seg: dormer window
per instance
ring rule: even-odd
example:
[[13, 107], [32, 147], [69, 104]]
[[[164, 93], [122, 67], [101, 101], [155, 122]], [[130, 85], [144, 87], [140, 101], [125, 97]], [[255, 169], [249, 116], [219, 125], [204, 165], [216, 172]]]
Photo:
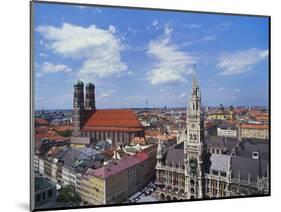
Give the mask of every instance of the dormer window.
[[252, 152], [252, 158], [255, 159], [259, 159], [259, 152]]

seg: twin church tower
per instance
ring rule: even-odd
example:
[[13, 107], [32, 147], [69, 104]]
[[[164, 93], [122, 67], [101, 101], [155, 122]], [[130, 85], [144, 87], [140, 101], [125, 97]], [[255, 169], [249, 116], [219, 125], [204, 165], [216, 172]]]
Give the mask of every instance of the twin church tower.
[[73, 109], [73, 121], [74, 127], [73, 132], [73, 136], [77, 137], [80, 136], [80, 129], [83, 123], [83, 121], [85, 117], [85, 111], [94, 111], [96, 110], [95, 99], [95, 84], [91, 83], [86, 84], [85, 88], [86, 92], [85, 99], [85, 104], [84, 101], [84, 84], [83, 82], [79, 80], [75, 85], [74, 83], [74, 88]]

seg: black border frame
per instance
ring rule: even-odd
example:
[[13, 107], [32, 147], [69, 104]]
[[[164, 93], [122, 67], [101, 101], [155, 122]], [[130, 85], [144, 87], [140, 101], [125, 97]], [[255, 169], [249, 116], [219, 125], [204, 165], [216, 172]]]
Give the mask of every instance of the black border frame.
[[[29, 3], [30, 20], [29, 39], [30, 47], [29, 51], [30, 59], [29, 64], [30, 74], [29, 72], [30, 80], [30, 88], [29, 86], [30, 94], [30, 112], [30, 140], [29, 144], [30, 148], [30, 152], [29, 156], [30, 162], [29, 166], [30, 186], [30, 196], [29, 207], [30, 211], [44, 211], [63, 210], [78, 209], [99, 208], [119, 206], [134, 206], [141, 205], [178, 203], [185, 202], [193, 202], [215, 200], [238, 199], [262, 197], [271, 197], [271, 15], [263, 15], [245, 14], [235, 13], [215, 12], [197, 11], [178, 9], [153, 8], [143, 7], [126, 6], [118, 5], [107, 5], [84, 3], [62, 2], [39, 0], [31, 0]], [[34, 187], [33, 181], [34, 177], [33, 162], [34, 150], [33, 152], [34, 138], [33, 134], [34, 132], [34, 86], [34, 78], [33, 74], [34, 68], [34, 24], [34, 19], [33, 4], [35, 3], [63, 5], [85, 6], [126, 9], [161, 11], [188, 13], [208, 14], [215, 15], [238, 16], [254, 17], [267, 18], [268, 24], [268, 49], [269, 53], [268, 58], [268, 100], [269, 122], [269, 140], [268, 138], [269, 146], [269, 158], [268, 162], [269, 166], [269, 190], [268, 194], [256, 195], [252, 195], [232, 197], [224, 197], [205, 199], [181, 200], [159, 201], [148, 202], [138, 203], [123, 203], [103, 205], [81, 206], [60, 207], [36, 209], [34, 205]]]

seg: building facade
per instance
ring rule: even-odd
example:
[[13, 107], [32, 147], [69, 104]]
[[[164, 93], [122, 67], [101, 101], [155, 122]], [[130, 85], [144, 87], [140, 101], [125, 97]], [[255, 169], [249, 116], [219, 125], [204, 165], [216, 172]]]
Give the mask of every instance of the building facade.
[[184, 199], [192, 199], [213, 198], [234, 196], [267, 194], [269, 189], [268, 180], [268, 160], [263, 160], [260, 158], [245, 158], [233, 155], [218, 154], [208, 151], [207, 144], [204, 137], [204, 118], [201, 103], [201, 95], [198, 82], [194, 73], [192, 88], [192, 94], [188, 105], [187, 120], [185, 129], [180, 132], [179, 141], [172, 147], [166, 147], [159, 139], [157, 151], [156, 182], [157, 188], [154, 196], [160, 201]]
[[217, 128], [217, 136], [226, 137], [232, 137], [236, 138], [238, 137], [238, 133], [236, 132], [238, 132], [237, 127], [234, 126], [229, 124], [224, 123], [220, 125]]
[[264, 139], [268, 139], [269, 137], [269, 126], [266, 124], [240, 124], [240, 137], [243, 138], [249, 138]]
[[141, 152], [134, 155], [126, 156], [119, 160], [115, 160], [111, 162], [107, 165], [103, 167], [96, 169], [88, 168], [84, 175], [82, 176], [81, 185], [81, 196], [82, 200], [90, 205], [97, 205], [112, 204], [121, 203], [125, 201], [132, 195], [146, 186], [152, 179], [150, 173], [153, 172], [150, 168], [150, 162], [149, 157], [146, 152]]

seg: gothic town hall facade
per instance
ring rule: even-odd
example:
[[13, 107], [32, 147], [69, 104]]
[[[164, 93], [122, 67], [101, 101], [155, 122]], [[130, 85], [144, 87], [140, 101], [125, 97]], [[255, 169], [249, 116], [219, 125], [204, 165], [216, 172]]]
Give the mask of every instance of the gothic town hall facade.
[[204, 138], [204, 114], [201, 105], [201, 94], [198, 82], [194, 73], [192, 85], [192, 94], [189, 102], [187, 114], [186, 127], [179, 134], [177, 144], [171, 147], [160, 141], [158, 142], [156, 173], [156, 183], [157, 187], [155, 195], [158, 200], [162, 201], [188, 199], [215, 198], [236, 196], [263, 195], [269, 193], [269, 174], [268, 161], [266, 160], [241, 157], [235, 155], [217, 154], [207, 152], [206, 142]]

